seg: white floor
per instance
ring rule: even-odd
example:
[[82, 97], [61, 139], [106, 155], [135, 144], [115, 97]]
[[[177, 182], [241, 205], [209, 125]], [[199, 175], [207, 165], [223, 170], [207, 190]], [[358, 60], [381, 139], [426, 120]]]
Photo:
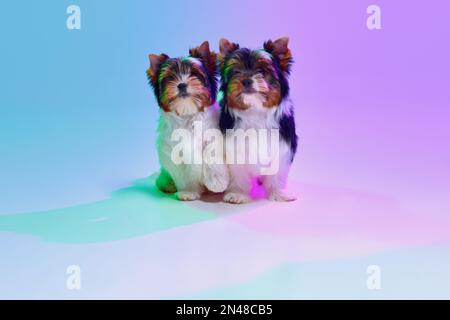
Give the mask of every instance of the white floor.
[[[156, 193], [150, 178], [139, 181], [133, 186], [112, 194], [110, 198], [99, 202], [52, 211], [0, 216], [0, 298], [58, 298], [69, 299], [88, 298], [137, 299], [194, 298], [375, 298], [450, 298], [450, 260], [449, 221], [415, 214], [403, 209], [401, 205], [379, 196], [358, 191], [307, 184], [292, 183], [291, 189], [302, 194], [297, 202], [281, 204], [260, 200], [246, 206], [236, 206], [219, 203], [213, 196], [204, 201], [182, 203]], [[81, 290], [69, 290], [66, 283], [70, 275], [65, 272], [70, 265], [80, 266]], [[367, 268], [375, 264], [380, 270], [380, 290], [372, 290], [367, 287]]]

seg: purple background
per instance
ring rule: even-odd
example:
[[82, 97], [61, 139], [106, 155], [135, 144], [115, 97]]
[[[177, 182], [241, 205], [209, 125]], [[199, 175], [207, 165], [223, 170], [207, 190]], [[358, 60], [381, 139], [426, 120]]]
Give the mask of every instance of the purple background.
[[[2, 131], [0, 138], [0, 247], [2, 252], [0, 297], [248, 297], [267, 292], [265, 297], [448, 297], [448, 248], [450, 232], [450, 125], [450, 34], [448, 1], [368, 1], [362, 0], [324, 1], [199, 1], [78, 1], [82, 11], [82, 30], [70, 31], [65, 28], [66, 7], [74, 2], [40, 3], [13, 0], [3, 5], [2, 30], [0, 120]], [[99, 200], [118, 201], [114, 192], [159, 170], [154, 144], [158, 109], [146, 79], [147, 54], [164, 52], [174, 56], [187, 54], [188, 48], [207, 40], [216, 50], [221, 36], [246, 46], [261, 48], [263, 41], [288, 35], [295, 60], [290, 87], [295, 105], [300, 147], [290, 178], [292, 190], [300, 195], [300, 200], [288, 205], [261, 202], [239, 209], [201, 203], [186, 205], [215, 215], [212, 222], [193, 222], [158, 233], [137, 229], [137, 225], [154, 227], [154, 220], [121, 221], [116, 225], [89, 229], [88, 221], [121, 216], [115, 201], [111, 206], [111, 215], [97, 211]], [[356, 273], [364, 286], [366, 265], [384, 263], [391, 288], [377, 296], [372, 296], [352, 282]], [[65, 266], [74, 262], [83, 266], [91, 285], [87, 291], [75, 294], [64, 289]], [[381, 6], [382, 30], [368, 30], [366, 9], [371, 3]], [[126, 199], [123, 210], [143, 210], [149, 203]], [[426, 279], [413, 288], [402, 277], [417, 279], [421, 275]], [[303, 279], [320, 279], [333, 273], [333, 277], [320, 285]], [[302, 264], [307, 261], [326, 261], [316, 267]], [[73, 242], [96, 242], [96, 245], [69, 245]], [[88, 209], [83, 211], [73, 206], [86, 203]], [[25, 213], [37, 219], [28, 224]], [[68, 217], [65, 207], [75, 208]], [[152, 207], [159, 220], [161, 212]], [[137, 248], [148, 248], [145, 254]], [[176, 220], [170, 227], [179, 226]]]

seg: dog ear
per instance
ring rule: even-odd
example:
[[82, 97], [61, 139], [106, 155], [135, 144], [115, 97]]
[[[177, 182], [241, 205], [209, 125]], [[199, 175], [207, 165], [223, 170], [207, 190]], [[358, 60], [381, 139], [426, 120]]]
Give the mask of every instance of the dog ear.
[[165, 54], [156, 55], [154, 54], [149, 54], [149, 58], [150, 66], [147, 72], [148, 77], [154, 87], [157, 83], [159, 70], [162, 63], [164, 63], [169, 57]]
[[201, 45], [195, 48], [191, 48], [189, 51], [190, 56], [201, 59], [203, 62], [208, 71], [213, 74], [216, 73], [217, 67], [216, 63], [217, 61], [217, 55], [215, 52], [211, 52], [210, 50], [209, 43], [208, 41], [204, 41]]
[[219, 44], [220, 54], [220, 58], [222, 59], [224, 58], [238, 49], [239, 49], [239, 45], [235, 43], [233, 43], [228, 40], [224, 38], [221, 38]]
[[278, 59], [281, 69], [285, 72], [289, 73], [291, 66], [293, 62], [291, 51], [288, 46], [289, 41], [289, 37], [284, 37], [274, 41], [270, 40], [266, 41], [263, 46], [266, 51], [270, 53]]

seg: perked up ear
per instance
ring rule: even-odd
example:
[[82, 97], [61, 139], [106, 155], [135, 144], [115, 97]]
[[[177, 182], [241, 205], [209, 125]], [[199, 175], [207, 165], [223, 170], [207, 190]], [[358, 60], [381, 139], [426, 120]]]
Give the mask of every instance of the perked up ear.
[[216, 73], [217, 67], [216, 63], [217, 59], [217, 55], [215, 52], [211, 52], [210, 50], [209, 43], [208, 41], [204, 41], [201, 45], [195, 48], [190, 49], [189, 52], [190, 56], [193, 57], [201, 59], [203, 63], [209, 72], [213, 74]]
[[222, 38], [219, 43], [220, 55], [222, 59], [224, 58], [235, 51], [239, 49], [239, 45], [235, 43], [233, 43], [228, 40], [224, 38]]
[[159, 70], [162, 63], [164, 63], [170, 57], [165, 54], [156, 55], [154, 54], [149, 54], [149, 58], [150, 66], [148, 70], [147, 69], [147, 74], [149, 79], [152, 83], [152, 85], [156, 85], [157, 83]]
[[270, 53], [274, 56], [277, 57], [281, 68], [285, 72], [289, 72], [293, 61], [291, 52], [288, 47], [289, 39], [288, 37], [284, 37], [274, 41], [270, 40], [266, 41], [263, 46], [266, 51]]

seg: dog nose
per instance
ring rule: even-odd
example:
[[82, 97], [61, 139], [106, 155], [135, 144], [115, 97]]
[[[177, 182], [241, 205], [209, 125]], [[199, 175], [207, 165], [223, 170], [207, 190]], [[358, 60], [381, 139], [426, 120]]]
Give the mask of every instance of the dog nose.
[[179, 83], [177, 87], [180, 93], [186, 93], [187, 89], [187, 84], [183, 83]]
[[252, 86], [253, 82], [253, 80], [251, 79], [244, 79], [242, 82], [243, 86], [246, 88], [250, 88]]

